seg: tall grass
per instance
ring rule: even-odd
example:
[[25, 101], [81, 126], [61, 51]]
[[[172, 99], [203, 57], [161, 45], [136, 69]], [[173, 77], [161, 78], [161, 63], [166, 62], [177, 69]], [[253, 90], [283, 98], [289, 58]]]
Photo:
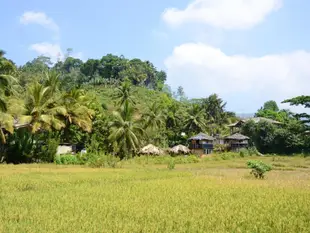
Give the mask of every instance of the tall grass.
[[[309, 232], [310, 226], [310, 175], [308, 169], [292, 171], [272, 171], [266, 180], [255, 180], [247, 176], [250, 170], [218, 168], [197, 169], [197, 165], [212, 164], [218, 165], [218, 161], [209, 161], [204, 163], [186, 164], [177, 165], [175, 170], [168, 170], [166, 165], [159, 169], [154, 165], [149, 165], [148, 168], [98, 169], [84, 167], [47, 165], [22, 165], [18, 166], [6, 165], [0, 165], [0, 232], [135, 232]], [[178, 166], [188, 167], [186, 172]], [[222, 163], [230, 163], [226, 159]], [[243, 164], [245, 160], [239, 159]]]

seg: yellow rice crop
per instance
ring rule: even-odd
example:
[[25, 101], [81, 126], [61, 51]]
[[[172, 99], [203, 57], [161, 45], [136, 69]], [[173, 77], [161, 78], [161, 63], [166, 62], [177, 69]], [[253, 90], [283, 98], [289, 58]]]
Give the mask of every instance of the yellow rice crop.
[[41, 232], [190, 232], [310, 232], [310, 170], [305, 168], [292, 171], [273, 171], [268, 174], [266, 180], [255, 180], [248, 175], [249, 171], [245, 169], [208, 167], [196, 165], [177, 165], [176, 170], [170, 172], [163, 166], [156, 166], [115, 169], [96, 169], [77, 167], [63, 167], [52, 165], [26, 165], [16, 166], [4, 165], [0, 166], [0, 232]]

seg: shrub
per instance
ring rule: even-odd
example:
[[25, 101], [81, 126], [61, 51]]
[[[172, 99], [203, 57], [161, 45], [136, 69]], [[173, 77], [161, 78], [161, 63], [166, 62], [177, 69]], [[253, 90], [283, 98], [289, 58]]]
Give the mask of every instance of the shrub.
[[272, 166], [264, 163], [265, 162], [260, 161], [256, 161], [252, 160], [254, 161], [249, 161], [247, 162], [247, 166], [252, 169], [251, 174], [255, 176], [255, 178], [263, 179], [266, 172], [270, 171], [272, 170]]
[[199, 163], [200, 161], [200, 160], [197, 156], [193, 155], [189, 155], [191, 156], [186, 157], [187, 163]]
[[86, 156], [86, 160], [85, 159], [81, 161], [85, 161], [87, 162], [83, 162], [87, 165], [91, 167], [98, 168], [102, 168], [107, 167], [116, 168], [120, 160], [119, 158], [112, 155], [106, 155], [102, 153], [87, 153]]
[[171, 159], [168, 163], [167, 167], [170, 171], [171, 170], [175, 169], [175, 163], [173, 159]]
[[40, 149], [40, 151], [37, 156], [40, 161], [43, 162], [53, 162], [55, 156], [57, 152], [57, 149], [59, 144], [59, 140], [54, 138], [49, 138], [47, 141], [46, 145], [43, 145]]
[[249, 147], [248, 150], [249, 156], [257, 156], [261, 155], [255, 146], [251, 147]]
[[220, 158], [223, 160], [229, 160], [234, 158], [239, 157], [239, 154], [231, 152], [226, 152], [228, 153], [224, 153], [220, 154]]
[[15, 163], [13, 164], [26, 163], [33, 162], [33, 155], [36, 148], [34, 141], [34, 136], [27, 129], [23, 128], [17, 130], [12, 134], [8, 136], [8, 137], [4, 159], [7, 163]]
[[250, 147], [247, 149], [245, 148], [241, 149], [239, 153], [240, 157], [255, 156], [256, 156], [260, 155], [257, 149], [255, 148], [257, 147]]
[[242, 148], [244, 149], [241, 149], [239, 153], [240, 155], [240, 157], [243, 157], [241, 158], [249, 156], [250, 154], [248, 149]]
[[79, 161], [77, 157], [73, 155], [69, 154], [65, 155], [56, 155], [54, 161], [56, 164], [61, 165], [75, 165], [79, 164]]
[[214, 147], [214, 152], [217, 153], [227, 152], [229, 147], [229, 145], [225, 144], [215, 144]]
[[174, 157], [174, 162], [177, 164], [184, 164], [199, 163], [200, 161], [199, 157], [198, 159], [197, 156], [193, 155], [189, 155], [191, 156], [182, 156]]
[[100, 143], [96, 140], [95, 136], [92, 136], [92, 137], [89, 144], [85, 147], [87, 147], [87, 151], [92, 153], [96, 153], [96, 152], [100, 151]]

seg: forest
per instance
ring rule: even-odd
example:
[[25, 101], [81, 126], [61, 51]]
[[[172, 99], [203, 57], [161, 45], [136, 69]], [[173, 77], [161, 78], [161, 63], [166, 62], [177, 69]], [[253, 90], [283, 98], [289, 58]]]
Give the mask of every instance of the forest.
[[[174, 93], [166, 83], [167, 77], [165, 72], [156, 68], [150, 61], [145, 61], [108, 54], [99, 59], [89, 59], [85, 62], [71, 56], [72, 50], [68, 49], [64, 59], [53, 63], [49, 57], [40, 56], [19, 67], [12, 61], [7, 59], [4, 51], [0, 50], [0, 162], [13, 163], [53, 162], [58, 144], [76, 144], [79, 149], [85, 148], [90, 152], [98, 152], [115, 156], [121, 159], [132, 157], [137, 155], [140, 148], [150, 143], [165, 149], [180, 144], [187, 145], [187, 140], [190, 136], [203, 132], [213, 136], [218, 135], [226, 136], [230, 134], [228, 125], [238, 121], [238, 117], [235, 113], [226, 110], [226, 101], [216, 94], [207, 95], [203, 98], [195, 99], [188, 99], [181, 85]], [[262, 117], [278, 121], [282, 125], [274, 125], [267, 121], [256, 123], [249, 120], [241, 129], [242, 134], [250, 137], [251, 146], [255, 147], [260, 153], [267, 154], [291, 155], [299, 153], [308, 154], [310, 147], [309, 125], [310, 117], [307, 113], [297, 114], [285, 109], [280, 109], [275, 101], [271, 100], [263, 104], [255, 113], [255, 117]], [[297, 106], [310, 107], [310, 96], [299, 96], [282, 102]]]

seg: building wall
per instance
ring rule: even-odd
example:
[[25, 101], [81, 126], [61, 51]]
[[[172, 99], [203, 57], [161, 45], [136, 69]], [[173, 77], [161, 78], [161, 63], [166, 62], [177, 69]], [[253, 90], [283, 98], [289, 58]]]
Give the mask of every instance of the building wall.
[[72, 153], [73, 149], [72, 151], [72, 146], [66, 146], [62, 145], [64, 146], [58, 146], [57, 151], [56, 155], [57, 153], [57, 155], [68, 154]]

